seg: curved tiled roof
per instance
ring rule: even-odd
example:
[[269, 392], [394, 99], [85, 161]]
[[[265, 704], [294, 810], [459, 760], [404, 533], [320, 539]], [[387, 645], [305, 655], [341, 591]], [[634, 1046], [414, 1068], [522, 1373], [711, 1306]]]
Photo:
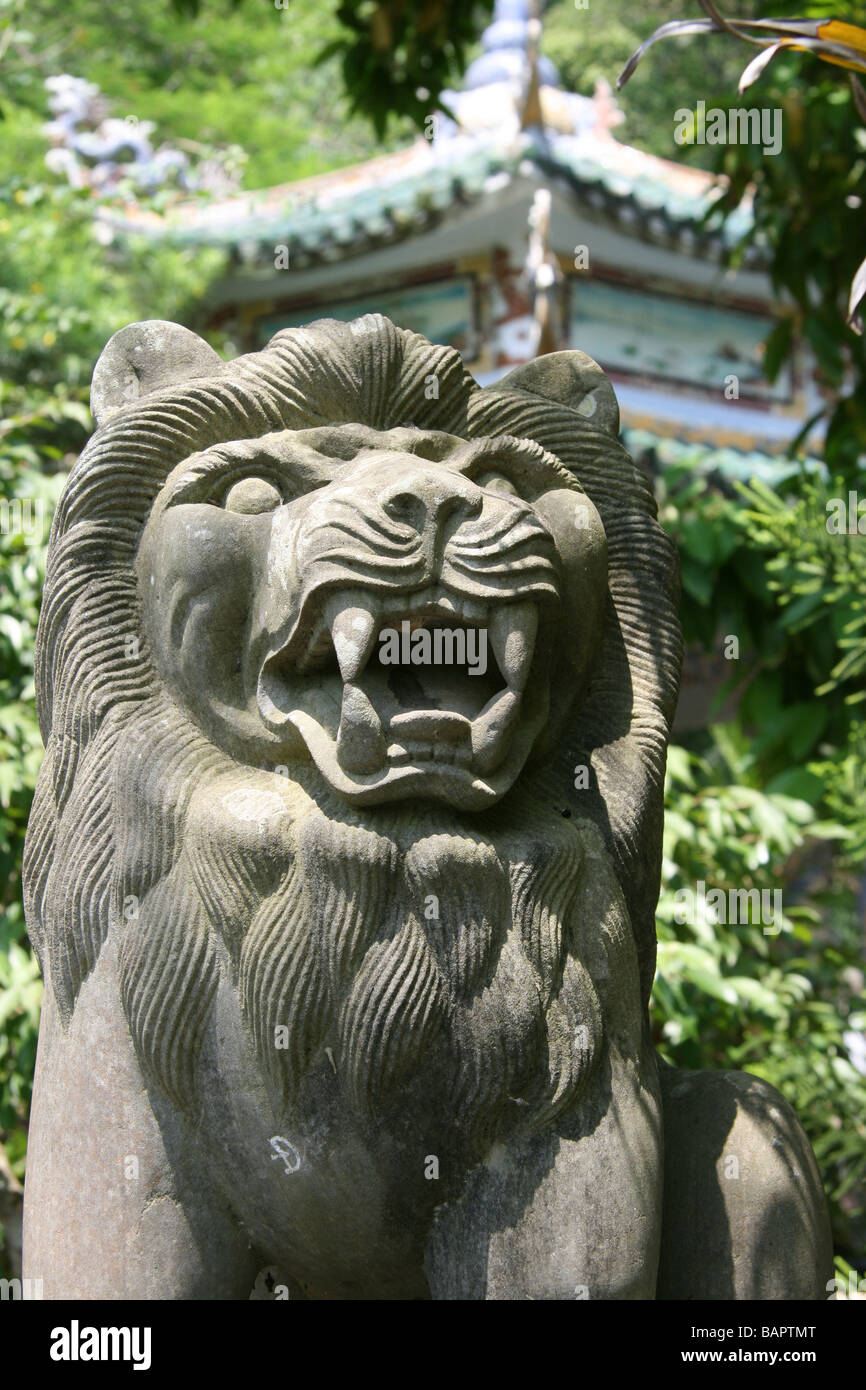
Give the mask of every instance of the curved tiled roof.
[[[262, 245], [291, 244], [293, 267], [340, 260], [431, 230], [455, 210], [501, 192], [519, 178], [555, 183], [580, 207], [643, 241], [665, 245], [711, 260], [742, 238], [752, 222], [747, 204], [725, 219], [708, 218], [718, 192], [708, 172], [654, 157], [616, 141], [610, 130], [622, 118], [608, 87], [598, 83], [593, 99], [562, 90], [556, 70], [540, 53], [541, 23], [530, 0], [496, 0], [491, 20], [481, 37], [482, 55], [468, 68], [462, 90], [442, 92], [442, 110], [431, 118], [432, 136], [396, 153], [315, 178], [205, 204], [179, 204], [161, 216], [137, 209], [103, 211], [103, 220], [117, 233], [140, 231], [179, 242], [231, 247], [241, 260], [256, 258]], [[749, 247], [747, 259], [760, 260], [760, 253]]]
[[422, 140], [407, 149], [343, 171], [209, 203], [181, 203], [162, 216], [137, 210], [105, 211], [103, 217], [116, 233], [143, 232], [179, 243], [234, 247], [242, 258], [262, 244], [291, 243], [294, 266], [338, 260], [432, 229], [454, 210], [498, 193], [519, 177], [552, 180], [571, 193], [577, 204], [635, 237], [713, 259], [743, 236], [752, 219], [746, 205], [717, 226], [704, 223], [717, 194], [710, 174], [645, 154], [604, 135], [562, 135], [534, 129], [504, 138], [484, 134], [462, 135], [431, 144]]
[[692, 471], [701, 475], [718, 473], [730, 480], [747, 482], [756, 478], [771, 486], [779, 485], [797, 474], [804, 468], [808, 471], [824, 470], [825, 464], [812, 456], [801, 460], [784, 454], [772, 454], [755, 450], [746, 451], [728, 447], [714, 448], [704, 443], [688, 442], [643, 429], [625, 427], [621, 432], [623, 441], [630, 454], [636, 458], [646, 451], [652, 451], [661, 465], [673, 465], [687, 463]]

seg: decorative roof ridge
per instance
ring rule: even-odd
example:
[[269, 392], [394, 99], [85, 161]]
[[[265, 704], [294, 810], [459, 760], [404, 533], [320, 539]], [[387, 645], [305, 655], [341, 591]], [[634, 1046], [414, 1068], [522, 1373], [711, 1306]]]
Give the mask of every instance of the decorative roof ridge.
[[[325, 210], [330, 206], [340, 206], [365, 190], [383, 190], [412, 179], [453, 171], [475, 155], [500, 163], [540, 158], [557, 163], [557, 154], [580, 158], [596, 158], [599, 166], [618, 172], [653, 176], [673, 190], [684, 192], [689, 184], [696, 194], [711, 192], [718, 180], [711, 172], [659, 157], [607, 136], [557, 134], [537, 128], [498, 136], [458, 135], [437, 148], [419, 139], [405, 149], [324, 174], [252, 190], [246, 190], [213, 200], [180, 200], [170, 208], [167, 222], [186, 220], [218, 220], [223, 212], [248, 210], [252, 213], [292, 202], [295, 210], [310, 205]], [[381, 178], [391, 172], [393, 179]]]
[[[473, 201], [492, 191], [491, 177], [539, 176], [563, 183], [600, 215], [619, 221], [647, 243], [676, 244], [695, 254], [716, 254], [740, 238], [751, 222], [749, 200], [727, 218], [722, 229], [700, 226], [716, 197], [717, 180], [710, 172], [670, 161], [590, 131], [571, 136], [535, 126], [531, 129], [478, 133], [457, 132], [447, 140], [430, 143], [419, 140], [407, 148], [338, 171], [217, 200], [177, 203], [162, 216], [136, 208], [104, 209], [99, 216], [109, 235], [134, 231], [188, 241], [237, 246], [296, 238], [304, 256], [315, 256], [317, 243], [329, 248], [327, 258], [345, 259], [373, 243], [413, 236], [439, 222], [452, 206]], [[760, 257], [751, 247], [748, 262], [753, 265]]]
[[826, 465], [814, 455], [792, 458], [786, 451], [788, 445], [780, 444], [778, 448], [737, 448], [731, 445], [719, 446], [658, 431], [625, 424], [621, 432], [624, 442], [630, 453], [636, 458], [649, 449], [653, 451], [662, 467], [687, 463], [696, 472], [702, 475], [718, 472], [729, 478], [745, 480], [756, 477], [768, 483], [779, 484], [803, 470], [813, 474], [826, 475]]

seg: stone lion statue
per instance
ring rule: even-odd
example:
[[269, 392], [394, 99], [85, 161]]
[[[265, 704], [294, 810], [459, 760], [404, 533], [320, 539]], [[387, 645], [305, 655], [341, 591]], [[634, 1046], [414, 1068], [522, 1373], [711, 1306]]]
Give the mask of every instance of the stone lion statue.
[[52, 1298], [247, 1299], [265, 1267], [274, 1297], [317, 1299], [821, 1298], [832, 1274], [824, 1200], [809, 1144], [783, 1098], [757, 1078], [731, 1073], [675, 1073], [656, 1059], [647, 1029], [661, 852], [663, 771], [681, 661], [675, 552], [657, 523], [651, 490], [618, 441], [618, 405], [602, 369], [579, 351], [549, 354], [481, 390], [455, 352], [369, 316], [279, 332], [265, 350], [225, 363], [196, 335], [160, 320], [128, 326], [109, 342], [93, 375], [95, 435], [72, 471], [53, 525], [37, 655], [38, 701], [46, 752], [30, 823], [25, 869], [27, 921], [46, 979], [26, 1191], [25, 1272]]

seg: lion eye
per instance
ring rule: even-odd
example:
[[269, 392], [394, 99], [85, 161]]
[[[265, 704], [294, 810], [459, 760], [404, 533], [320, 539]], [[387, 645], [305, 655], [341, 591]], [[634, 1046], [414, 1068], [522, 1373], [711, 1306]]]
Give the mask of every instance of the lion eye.
[[490, 491], [511, 496], [519, 496], [517, 490], [509, 479], [500, 473], [491, 472], [482, 475], [477, 480], [479, 486]]
[[256, 477], [247, 477], [233, 485], [225, 497], [224, 506], [226, 510], [244, 514], [257, 514], [274, 510], [281, 504], [282, 498], [276, 488], [264, 479]]

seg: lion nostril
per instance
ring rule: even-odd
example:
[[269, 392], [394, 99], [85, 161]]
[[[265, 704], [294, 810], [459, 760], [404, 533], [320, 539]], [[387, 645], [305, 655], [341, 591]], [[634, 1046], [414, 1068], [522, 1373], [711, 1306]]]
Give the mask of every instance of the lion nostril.
[[384, 511], [393, 519], [407, 522], [420, 532], [457, 511], [475, 515], [482, 504], [480, 490], [469, 480], [459, 475], [452, 478], [439, 473], [402, 480], [386, 491], [380, 500]]
[[387, 496], [383, 501], [384, 508], [390, 515], [397, 516], [407, 515], [417, 508], [421, 502], [420, 498], [409, 492], [401, 492]]
[[423, 532], [429, 524], [431, 517], [431, 510], [425, 499], [406, 491], [400, 491], [388, 496], [382, 500], [383, 509], [391, 519], [410, 525], [419, 532]]

